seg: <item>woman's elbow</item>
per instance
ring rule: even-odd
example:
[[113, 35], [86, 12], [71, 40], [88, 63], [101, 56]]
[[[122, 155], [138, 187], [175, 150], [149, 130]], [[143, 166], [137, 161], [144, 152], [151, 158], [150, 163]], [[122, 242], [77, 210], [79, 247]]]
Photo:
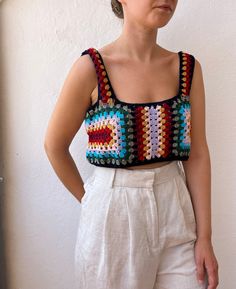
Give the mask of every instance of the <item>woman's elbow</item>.
[[45, 152], [49, 155], [49, 154], [64, 153], [68, 152], [69, 150], [69, 144], [68, 144], [64, 142], [56, 141], [55, 139], [51, 138], [45, 138], [44, 141], [44, 148]]

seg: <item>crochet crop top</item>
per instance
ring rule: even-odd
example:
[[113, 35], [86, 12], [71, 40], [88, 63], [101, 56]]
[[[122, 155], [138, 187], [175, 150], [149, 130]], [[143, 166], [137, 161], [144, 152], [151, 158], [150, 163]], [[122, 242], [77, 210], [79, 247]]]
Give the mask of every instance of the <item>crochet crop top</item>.
[[191, 118], [190, 101], [189, 97], [195, 61], [194, 56], [182, 51], [178, 51], [179, 59], [179, 90], [177, 95], [165, 100], [147, 103], [129, 103], [121, 101], [116, 97], [101, 55], [97, 49], [90, 48], [83, 51], [81, 55], [89, 54], [95, 66], [98, 82], [98, 98], [96, 103], [90, 105], [85, 116], [85, 128], [88, 135], [88, 143], [86, 151], [86, 159], [93, 165], [105, 167], [126, 167], [171, 160], [185, 160], [189, 159], [191, 140]]

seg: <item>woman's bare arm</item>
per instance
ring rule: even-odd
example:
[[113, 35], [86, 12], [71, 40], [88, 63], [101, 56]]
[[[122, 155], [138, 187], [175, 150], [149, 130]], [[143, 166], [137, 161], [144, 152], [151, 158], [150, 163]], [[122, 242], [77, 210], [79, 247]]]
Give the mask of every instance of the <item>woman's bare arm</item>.
[[211, 239], [211, 172], [210, 157], [206, 138], [205, 117], [205, 93], [204, 84], [201, 66], [198, 60], [195, 58], [195, 66], [190, 95], [192, 124], [191, 137], [191, 148], [189, 160], [182, 162], [185, 171], [187, 184], [192, 198], [197, 224], [197, 234], [198, 238], [204, 238]]
[[210, 156], [206, 138], [205, 117], [205, 93], [203, 76], [200, 63], [195, 58], [195, 69], [190, 96], [192, 116], [192, 131], [191, 136], [192, 142], [189, 160], [182, 162], [185, 171], [187, 184], [190, 192], [196, 217], [197, 231], [197, 239], [194, 248], [194, 254], [197, 267], [197, 278], [203, 282], [206, 272], [207, 274], [208, 284], [208, 288], [216, 288], [219, 282], [218, 269], [218, 262], [214, 253], [211, 237], [212, 237], [211, 218], [211, 169]]
[[69, 151], [69, 147], [74, 137], [80, 128], [84, 120], [85, 114], [90, 104], [91, 100], [90, 96], [97, 83], [97, 78], [94, 65], [88, 55], [85, 55], [74, 62], [70, 70], [65, 81], [55, 107], [50, 119], [46, 132], [44, 142], [44, 147], [48, 158], [55, 172], [66, 188], [80, 201], [84, 193], [83, 182], [79, 172]]

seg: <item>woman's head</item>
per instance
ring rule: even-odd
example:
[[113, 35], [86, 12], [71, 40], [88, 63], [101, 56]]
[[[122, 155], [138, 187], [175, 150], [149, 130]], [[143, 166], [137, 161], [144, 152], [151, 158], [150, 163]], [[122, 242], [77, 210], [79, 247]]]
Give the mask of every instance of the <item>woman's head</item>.
[[[111, 6], [114, 13], [118, 18], [126, 20], [126, 19], [132, 22], [136, 22], [150, 28], [157, 28], [165, 26], [173, 16], [178, 0], [168, 0], [170, 1], [161, 0], [111, 0]], [[171, 7], [171, 10], [164, 10], [156, 7], [161, 5], [167, 5]]]

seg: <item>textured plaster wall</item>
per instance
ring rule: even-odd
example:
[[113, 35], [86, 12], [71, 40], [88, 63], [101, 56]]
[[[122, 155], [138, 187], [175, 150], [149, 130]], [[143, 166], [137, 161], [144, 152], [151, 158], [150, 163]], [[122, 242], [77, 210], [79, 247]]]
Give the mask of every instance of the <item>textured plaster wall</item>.
[[[5, 190], [5, 215], [4, 222], [6, 246], [9, 289], [63, 289], [74, 288], [73, 271], [73, 253], [80, 211], [80, 205], [58, 180], [47, 159], [43, 147], [43, 139], [48, 120], [53, 109], [64, 80], [72, 64], [80, 55], [83, 50], [91, 46], [99, 48], [116, 39], [121, 31], [122, 23], [112, 15], [109, 0], [49, 0], [5, 0], [0, 4], [1, 22], [1, 95], [3, 99], [1, 111], [4, 122], [4, 133], [0, 144], [4, 146]], [[174, 16], [166, 27], [159, 30], [157, 40], [162, 46], [173, 51], [185, 50], [194, 55], [201, 62], [205, 81], [206, 103], [206, 120], [208, 139], [212, 163], [212, 208], [213, 242], [220, 266], [220, 282], [219, 289], [234, 289], [236, 282], [236, 231], [235, 224], [236, 212], [235, 153], [236, 129], [235, 115], [236, 97], [235, 93], [236, 59], [235, 51], [236, 41], [234, 36], [236, 24], [235, 11], [235, 0], [221, 1], [188, 0], [179, 2]], [[71, 146], [71, 152], [84, 179], [86, 179], [93, 169], [85, 159], [86, 136], [83, 124]]]

